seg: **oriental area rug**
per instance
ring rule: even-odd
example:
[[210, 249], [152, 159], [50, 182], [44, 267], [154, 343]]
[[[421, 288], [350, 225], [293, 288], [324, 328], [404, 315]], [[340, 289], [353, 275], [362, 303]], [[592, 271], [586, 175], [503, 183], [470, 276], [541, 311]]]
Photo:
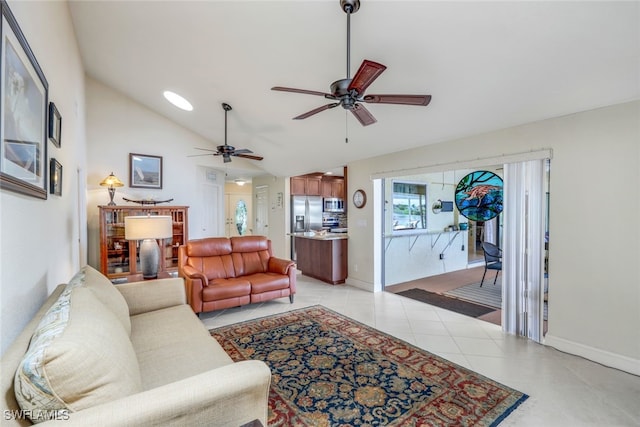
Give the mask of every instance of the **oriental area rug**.
[[269, 426], [496, 426], [528, 396], [396, 338], [319, 305], [218, 328], [210, 331], [234, 361], [253, 359], [265, 361], [271, 369], [272, 377], [269, 399]]

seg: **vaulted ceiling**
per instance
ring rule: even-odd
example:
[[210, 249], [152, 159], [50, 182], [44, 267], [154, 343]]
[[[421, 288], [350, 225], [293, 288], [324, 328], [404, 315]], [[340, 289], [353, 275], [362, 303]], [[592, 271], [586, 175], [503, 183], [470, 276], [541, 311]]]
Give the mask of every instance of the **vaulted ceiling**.
[[[87, 74], [209, 140], [211, 149], [224, 142], [224, 114], [220, 104], [225, 101], [234, 107], [229, 115], [228, 144], [250, 149], [266, 158], [249, 174], [266, 173], [285, 176], [335, 168], [355, 160], [600, 107], [640, 98], [640, 11], [639, 2], [539, 2], [363, 1], [360, 10], [351, 17], [351, 77], [364, 58], [387, 65], [387, 70], [368, 88], [367, 93], [432, 94], [430, 106], [366, 105], [379, 122], [364, 128], [340, 107], [294, 122], [293, 117], [329, 102], [322, 97], [271, 91], [272, 86], [286, 86], [328, 92], [330, 83], [346, 77], [346, 16], [337, 0], [308, 1], [70, 1], [70, 8]], [[161, 94], [168, 88], [190, 99], [195, 110], [186, 113], [167, 103]], [[197, 154], [195, 147], [184, 146], [184, 155]]]

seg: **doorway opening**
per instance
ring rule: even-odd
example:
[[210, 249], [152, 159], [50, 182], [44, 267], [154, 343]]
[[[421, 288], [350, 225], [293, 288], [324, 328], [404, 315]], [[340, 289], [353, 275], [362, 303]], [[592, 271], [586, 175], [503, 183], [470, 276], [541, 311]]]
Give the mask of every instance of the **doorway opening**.
[[[391, 231], [387, 220], [383, 220], [382, 269], [382, 287], [386, 292], [401, 293], [414, 288], [492, 308], [488, 313], [472, 316], [504, 327], [503, 274], [502, 269], [489, 269], [481, 286], [486, 263], [482, 243], [488, 241], [504, 249], [505, 215], [501, 214], [490, 221], [475, 221], [466, 219], [456, 208], [445, 216], [440, 209], [427, 212], [427, 231], [402, 235]], [[389, 185], [396, 179], [406, 179], [425, 184], [427, 188], [427, 205], [448, 200], [453, 200], [457, 180], [466, 175], [468, 170], [449, 170], [449, 171], [382, 179], [382, 194], [386, 197], [382, 202], [382, 217], [387, 218]], [[543, 333], [546, 332], [548, 295], [548, 226], [549, 160], [546, 159], [542, 187], [546, 195], [540, 203], [544, 204], [544, 229], [533, 233], [531, 238], [544, 241], [544, 281], [537, 285], [545, 290], [539, 292], [545, 299], [540, 301], [539, 307], [545, 306], [544, 314], [540, 313], [540, 319], [544, 316]], [[502, 177], [504, 170], [504, 165], [478, 167], [471, 170], [489, 170]], [[507, 305], [508, 310], [520, 310], [521, 306]], [[520, 315], [531, 317], [531, 312]]]
[[229, 182], [225, 183], [225, 236], [228, 237], [248, 235], [253, 234], [252, 219], [252, 185], [244, 185], [245, 181], [243, 180], [241, 185], [236, 182]]

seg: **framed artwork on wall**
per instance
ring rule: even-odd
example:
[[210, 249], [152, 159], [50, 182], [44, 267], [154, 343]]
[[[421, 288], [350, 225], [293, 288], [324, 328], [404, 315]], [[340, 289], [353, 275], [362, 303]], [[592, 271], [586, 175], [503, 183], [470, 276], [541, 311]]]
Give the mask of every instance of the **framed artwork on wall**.
[[57, 108], [53, 102], [49, 102], [49, 113], [48, 134], [49, 138], [53, 143], [56, 147], [60, 148], [61, 144], [61, 122], [62, 118]]
[[455, 198], [456, 205], [461, 215], [473, 221], [488, 221], [497, 216], [503, 211], [503, 181], [501, 177], [492, 172], [483, 170], [479, 170], [468, 174], [460, 180], [456, 187]]
[[129, 156], [129, 186], [133, 188], [139, 188], [162, 189], [162, 171], [162, 157], [158, 156], [130, 153]]
[[62, 166], [54, 157], [50, 161], [50, 193], [58, 196], [62, 196], [62, 170], [63, 172]]
[[0, 188], [43, 199], [47, 199], [47, 142], [48, 84], [26, 39], [6, 2], [0, 2], [2, 13], [2, 24], [0, 28], [1, 63], [0, 72], [0, 115], [2, 123], [0, 127]]

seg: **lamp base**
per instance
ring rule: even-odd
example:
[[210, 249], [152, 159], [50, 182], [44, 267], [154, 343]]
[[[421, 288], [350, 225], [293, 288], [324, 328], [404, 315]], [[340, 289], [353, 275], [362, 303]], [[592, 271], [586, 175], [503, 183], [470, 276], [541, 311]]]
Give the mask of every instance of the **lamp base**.
[[110, 198], [110, 202], [106, 205], [109, 206], [114, 206], [117, 204], [114, 202], [115, 188], [109, 186], [108, 191]]
[[152, 279], [157, 277], [160, 252], [160, 249], [155, 239], [144, 239], [140, 246], [140, 265], [142, 274], [144, 279]]

